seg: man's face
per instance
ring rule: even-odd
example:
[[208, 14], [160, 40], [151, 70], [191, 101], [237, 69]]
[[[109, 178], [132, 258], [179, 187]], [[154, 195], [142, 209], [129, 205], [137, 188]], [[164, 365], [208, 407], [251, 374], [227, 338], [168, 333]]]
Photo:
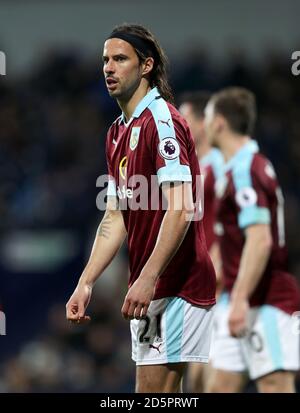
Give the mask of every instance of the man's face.
[[204, 119], [204, 125], [207, 138], [209, 142], [212, 146], [218, 146], [218, 136], [217, 121], [213, 103], [209, 102], [206, 107], [204, 111], [205, 116]]
[[189, 103], [183, 103], [179, 108], [179, 110], [182, 115], [185, 119], [186, 120], [191, 132], [193, 138], [196, 146], [199, 143], [203, 135], [204, 131], [204, 122], [202, 118], [196, 116], [193, 109], [192, 105]]
[[137, 55], [133, 47], [127, 42], [120, 39], [114, 38], [106, 41], [104, 45], [103, 56], [103, 70], [108, 91], [111, 97], [122, 100], [128, 101], [138, 87], [140, 83], [142, 75], [142, 69]]

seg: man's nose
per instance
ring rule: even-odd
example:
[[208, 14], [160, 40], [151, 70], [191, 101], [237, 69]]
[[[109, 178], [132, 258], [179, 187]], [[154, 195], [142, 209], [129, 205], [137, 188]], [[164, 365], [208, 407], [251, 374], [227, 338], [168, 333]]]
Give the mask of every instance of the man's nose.
[[113, 61], [109, 60], [106, 64], [104, 69], [106, 74], [114, 73], [115, 69]]

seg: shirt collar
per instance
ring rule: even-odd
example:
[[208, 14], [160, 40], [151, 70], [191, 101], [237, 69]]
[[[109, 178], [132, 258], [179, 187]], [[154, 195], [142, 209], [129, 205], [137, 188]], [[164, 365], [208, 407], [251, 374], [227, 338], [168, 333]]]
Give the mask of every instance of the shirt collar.
[[[156, 98], [160, 96], [160, 94], [157, 88], [157, 86], [149, 91], [139, 103], [135, 109], [133, 113], [132, 118], [138, 118], [142, 113]], [[125, 124], [125, 116], [123, 112], [120, 119], [120, 123], [124, 122]]]
[[258, 152], [259, 151], [259, 147], [256, 141], [255, 140], [251, 140], [244, 145], [239, 150], [225, 165], [225, 172], [228, 171], [233, 168], [235, 164], [240, 162], [243, 161], [244, 157], [250, 154], [253, 154]]

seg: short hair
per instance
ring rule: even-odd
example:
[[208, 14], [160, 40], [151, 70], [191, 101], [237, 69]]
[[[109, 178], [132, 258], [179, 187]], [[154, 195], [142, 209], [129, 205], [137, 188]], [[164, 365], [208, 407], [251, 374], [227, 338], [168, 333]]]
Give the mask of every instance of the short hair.
[[215, 113], [220, 114], [226, 119], [232, 131], [242, 135], [250, 135], [253, 133], [256, 120], [256, 104], [255, 95], [250, 91], [244, 88], [236, 87], [228, 87], [213, 95], [210, 101], [214, 104], [214, 109]]
[[181, 105], [187, 103], [191, 105], [194, 113], [196, 117], [203, 118], [204, 116], [204, 110], [211, 96], [211, 93], [207, 91], [197, 91], [193, 92], [187, 92], [181, 95], [179, 99], [179, 105]]

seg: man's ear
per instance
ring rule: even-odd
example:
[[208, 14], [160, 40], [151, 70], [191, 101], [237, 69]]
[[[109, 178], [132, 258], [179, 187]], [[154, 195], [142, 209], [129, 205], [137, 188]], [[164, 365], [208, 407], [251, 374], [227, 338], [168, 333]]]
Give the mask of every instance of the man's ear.
[[218, 133], [222, 132], [225, 128], [227, 123], [226, 119], [222, 116], [218, 114], [217, 116], [216, 114], [216, 121], [215, 119], [216, 125], [216, 129]]
[[142, 64], [143, 69], [142, 74], [142, 75], [146, 75], [150, 73], [153, 69], [154, 63], [154, 59], [151, 57], [147, 57], [143, 63]]

